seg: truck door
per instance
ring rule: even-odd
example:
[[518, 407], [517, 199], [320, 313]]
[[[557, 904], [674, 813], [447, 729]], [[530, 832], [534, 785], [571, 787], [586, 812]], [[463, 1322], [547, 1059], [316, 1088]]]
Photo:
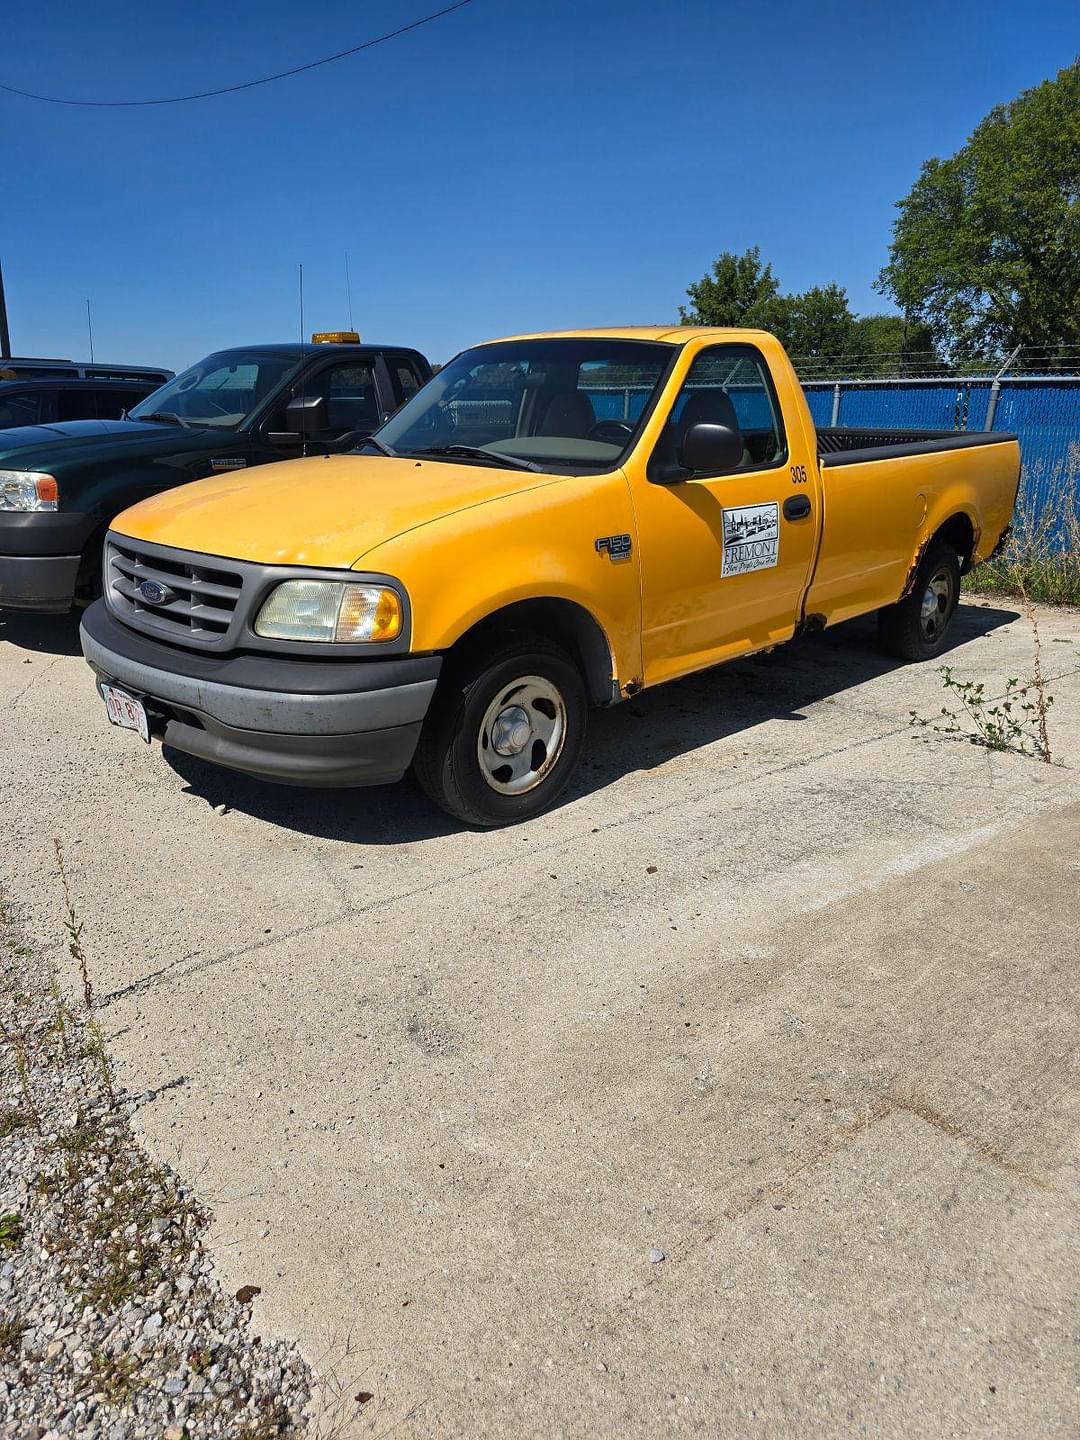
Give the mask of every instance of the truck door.
[[[742, 653], [783, 642], [793, 635], [813, 562], [820, 519], [814, 456], [797, 422], [787, 427], [766, 360], [754, 345], [730, 343], [702, 348], [693, 361], [650, 456], [642, 456], [642, 474], [631, 477], [639, 527], [644, 683], [656, 683]], [[737, 431], [743, 451], [737, 467], [716, 474], [689, 472], [679, 468], [680, 447], [689, 427], [701, 423], [722, 424]]]

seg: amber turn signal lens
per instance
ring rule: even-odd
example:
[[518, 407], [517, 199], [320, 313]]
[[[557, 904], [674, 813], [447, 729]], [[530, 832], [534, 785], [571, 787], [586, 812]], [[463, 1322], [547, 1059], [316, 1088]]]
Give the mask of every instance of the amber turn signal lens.
[[402, 618], [400, 598], [394, 590], [349, 584], [345, 589], [338, 616], [335, 639], [339, 643], [354, 640], [363, 640], [376, 642], [392, 640], [400, 634]]

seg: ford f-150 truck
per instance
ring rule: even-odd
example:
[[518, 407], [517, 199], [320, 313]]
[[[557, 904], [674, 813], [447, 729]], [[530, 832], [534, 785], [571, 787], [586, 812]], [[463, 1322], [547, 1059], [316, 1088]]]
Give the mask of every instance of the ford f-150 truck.
[[354, 454], [282, 463], [256, 476], [234, 472], [168, 491], [119, 515], [106, 538], [104, 597], [84, 613], [81, 642], [113, 721], [193, 755], [273, 781], [348, 787], [397, 780], [411, 764], [431, 799], [464, 821], [488, 827], [526, 819], [550, 804], [568, 782], [582, 747], [588, 707], [612, 705], [642, 689], [874, 610], [887, 648], [912, 661], [939, 655], [957, 603], [961, 574], [991, 555], [1010, 523], [1021, 465], [1014, 435], [815, 429], [794, 371], [776, 339], [753, 330], [634, 328], [516, 337], [460, 353]]
[[333, 453], [349, 449], [378, 426], [431, 376], [431, 366], [416, 350], [360, 344], [351, 332], [337, 332], [325, 343], [253, 346], [216, 352], [149, 394], [129, 396], [127, 417], [106, 419], [107, 409], [84, 409], [85, 420], [46, 416], [0, 433], [0, 607], [61, 613], [98, 592], [103, 537], [108, 523], [119, 510], [157, 492], [198, 478], [312, 453]]

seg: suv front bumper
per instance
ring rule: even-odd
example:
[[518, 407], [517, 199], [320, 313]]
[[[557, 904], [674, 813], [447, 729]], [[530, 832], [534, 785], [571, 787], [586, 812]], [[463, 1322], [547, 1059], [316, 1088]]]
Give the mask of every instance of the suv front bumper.
[[197, 654], [149, 638], [123, 626], [99, 599], [86, 611], [79, 631], [84, 655], [100, 679], [127, 689], [144, 701], [153, 735], [180, 751], [266, 780], [308, 786], [360, 786], [396, 782], [410, 765], [441, 667], [441, 656], [410, 656], [373, 660], [296, 659], [254, 655], [221, 656]]
[[45, 613], [63, 613], [72, 607], [84, 546], [93, 527], [93, 517], [82, 513], [45, 511], [20, 512], [4, 511], [0, 513], [0, 608], [22, 609]]

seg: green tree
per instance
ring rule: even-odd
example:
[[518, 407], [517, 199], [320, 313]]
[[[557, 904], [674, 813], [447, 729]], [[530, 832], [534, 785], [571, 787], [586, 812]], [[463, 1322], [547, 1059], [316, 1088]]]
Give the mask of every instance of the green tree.
[[798, 294], [777, 297], [767, 314], [765, 327], [775, 333], [791, 355], [801, 357], [839, 357], [849, 354], [856, 321], [850, 310], [845, 288], [831, 283], [823, 287], [817, 286]]
[[713, 264], [710, 272], [687, 288], [686, 294], [691, 302], [691, 307], [680, 307], [680, 322], [685, 325], [720, 326], [760, 326], [767, 306], [778, 294], [780, 288], [769, 264], [761, 265], [759, 248], [755, 246], [741, 255], [724, 251]]
[[1080, 63], [1079, 59], [1053, 79], [1023, 93], [1010, 104], [996, 107], [978, 126], [965, 146], [949, 159], [927, 160], [909, 195], [899, 202], [889, 260], [878, 279], [878, 291], [892, 297], [907, 315], [928, 325], [935, 338], [955, 357], [979, 351], [1007, 351], [1016, 346], [1080, 344]]
[[866, 375], [936, 370], [942, 368], [930, 327], [921, 322], [909, 322], [901, 315], [881, 313], [855, 317], [851, 336], [849, 356], [858, 366], [860, 372]]

